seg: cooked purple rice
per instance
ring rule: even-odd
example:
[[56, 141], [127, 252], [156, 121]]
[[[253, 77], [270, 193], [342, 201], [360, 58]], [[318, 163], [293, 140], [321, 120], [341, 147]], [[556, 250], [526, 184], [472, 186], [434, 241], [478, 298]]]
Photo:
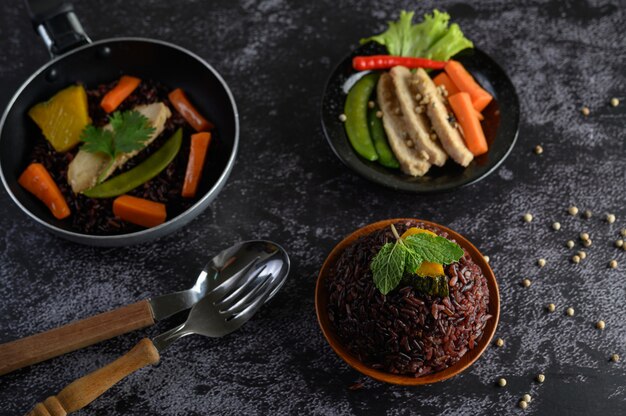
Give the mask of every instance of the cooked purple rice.
[[[79, 149], [77, 147], [67, 153], [57, 153], [42, 135], [36, 142], [30, 157], [30, 162], [38, 162], [43, 164], [56, 182], [70, 207], [72, 214], [66, 221], [70, 221], [73, 229], [83, 233], [98, 235], [122, 234], [141, 230], [141, 227], [122, 221], [113, 214], [112, 207], [113, 198], [96, 199], [74, 194], [67, 181], [67, 167]], [[189, 141], [184, 140], [181, 149], [175, 159], [156, 177], [131, 191], [127, 194], [167, 204], [168, 218], [172, 218], [189, 208], [195, 201], [182, 198], [181, 194], [189, 150]], [[145, 149], [115, 172], [122, 173], [134, 167], [163, 145], [166, 140], [180, 127], [184, 127], [184, 135], [188, 136], [191, 132], [184, 119], [171, 105], [167, 96], [170, 89], [159, 83], [150, 80], [141, 82], [138, 88], [118, 107], [119, 112], [129, 110], [138, 105], [162, 101], [170, 108], [172, 115], [167, 121], [163, 132]], [[87, 89], [89, 113], [94, 125], [99, 127], [108, 123], [108, 116], [100, 106], [100, 102], [103, 96], [116, 85], [115, 81], [108, 84], [103, 84], [93, 89]]]
[[[393, 235], [388, 227], [363, 237], [345, 249], [330, 272], [327, 284], [329, 293], [328, 314], [337, 334], [350, 351], [361, 361], [373, 368], [397, 374], [421, 376], [445, 369], [455, 363], [470, 350], [476, 347], [482, 336], [486, 323], [491, 317], [488, 309], [489, 295], [486, 280], [479, 266], [475, 264], [467, 252], [457, 263], [445, 267], [450, 293], [449, 297], [428, 296], [418, 292], [411, 286], [400, 286], [386, 296], [381, 294], [375, 286], [369, 266], [373, 258], [385, 242], [393, 241]], [[411, 226], [427, 229], [447, 238], [447, 233], [418, 222], [395, 223], [400, 235]]]

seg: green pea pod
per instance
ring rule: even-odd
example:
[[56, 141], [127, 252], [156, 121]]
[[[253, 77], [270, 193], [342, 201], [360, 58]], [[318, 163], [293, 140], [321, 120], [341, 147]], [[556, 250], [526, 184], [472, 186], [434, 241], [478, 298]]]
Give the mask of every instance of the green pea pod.
[[93, 198], [108, 198], [118, 196], [124, 194], [148, 181], [153, 178], [166, 168], [179, 152], [182, 142], [182, 129], [178, 129], [163, 145], [163, 146], [138, 165], [126, 172], [112, 178], [83, 192], [85, 196]]
[[345, 122], [345, 128], [350, 142], [355, 151], [364, 158], [370, 161], [374, 161], [378, 159], [378, 155], [370, 136], [367, 120], [368, 101], [376, 85], [379, 75], [372, 73], [361, 78], [350, 90], [346, 99], [344, 109], [344, 113], [347, 118]]
[[379, 157], [378, 162], [382, 165], [389, 168], [399, 168], [400, 165], [389, 146], [383, 124], [382, 120], [376, 116], [378, 109], [377, 107], [368, 110], [368, 119], [370, 134], [376, 151]]

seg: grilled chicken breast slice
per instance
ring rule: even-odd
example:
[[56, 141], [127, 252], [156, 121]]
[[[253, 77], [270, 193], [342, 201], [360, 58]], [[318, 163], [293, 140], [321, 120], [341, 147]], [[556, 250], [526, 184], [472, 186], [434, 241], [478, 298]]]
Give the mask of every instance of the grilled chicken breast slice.
[[421, 94], [425, 103], [426, 112], [435, 131], [444, 149], [453, 160], [464, 167], [468, 166], [474, 157], [467, 147], [459, 131], [451, 125], [452, 115], [448, 111], [445, 100], [440, 94], [431, 78], [423, 69], [420, 68], [411, 76], [414, 81], [411, 85], [415, 86], [417, 92]]
[[377, 85], [377, 100], [383, 114], [383, 124], [390, 146], [400, 165], [402, 171], [407, 174], [413, 176], [423, 176], [429, 169], [431, 165], [426, 159], [428, 155], [417, 149], [414, 144], [412, 139], [407, 134], [408, 129], [404, 117], [396, 112], [398, 108], [399, 104], [395, 93], [394, 86], [391, 76], [387, 73], [383, 73], [380, 78]]
[[[109, 165], [109, 156], [99, 153], [92, 153], [80, 150], [69, 164], [68, 173], [68, 182], [72, 188], [73, 192], [78, 193], [91, 188], [97, 184], [98, 178], [106, 179], [119, 167], [136, 155], [161, 134], [164, 129], [165, 123], [171, 115], [169, 108], [161, 102], [150, 104], [137, 106], [133, 110], [137, 111], [143, 115], [149, 120], [150, 124], [155, 130], [146, 141], [143, 148], [129, 153], [118, 155], [113, 163]], [[104, 129], [111, 129], [111, 125], [106, 125]]]
[[429, 156], [428, 161], [437, 166], [443, 166], [447, 160], [448, 156], [437, 140], [431, 137], [430, 122], [425, 112], [418, 113], [419, 103], [411, 89], [412, 74], [406, 67], [400, 66], [396, 66], [389, 71], [392, 78], [395, 91], [409, 133], [414, 142], [417, 149], [421, 151], [425, 151]]

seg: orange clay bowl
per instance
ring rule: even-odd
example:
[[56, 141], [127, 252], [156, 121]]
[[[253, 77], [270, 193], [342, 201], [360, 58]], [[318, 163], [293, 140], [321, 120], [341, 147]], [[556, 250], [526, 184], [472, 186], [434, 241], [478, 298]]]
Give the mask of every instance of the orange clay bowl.
[[[421, 385], [434, 383], [448, 379], [464, 371], [476, 361], [486, 349], [494, 336], [500, 315], [500, 306], [499, 289], [493, 272], [478, 249], [462, 236], [446, 227], [427, 221], [416, 219], [401, 218], [381, 221], [365, 226], [355, 231], [340, 242], [331, 252], [324, 263], [317, 279], [315, 298], [315, 304], [318, 321], [323, 334], [335, 352], [349, 365], [363, 374], [379, 381], [400, 385]], [[371, 368], [357, 359], [343, 344], [336, 334], [328, 317], [327, 306], [329, 296], [325, 282], [330, 271], [345, 248], [353, 244], [356, 240], [377, 230], [387, 227], [391, 224], [409, 220], [418, 221], [444, 231], [469, 253], [475, 263], [481, 268], [486, 279], [489, 292], [489, 313], [493, 316], [486, 324], [483, 335], [475, 347], [467, 352], [458, 362], [443, 370], [420, 377], [393, 374]]]

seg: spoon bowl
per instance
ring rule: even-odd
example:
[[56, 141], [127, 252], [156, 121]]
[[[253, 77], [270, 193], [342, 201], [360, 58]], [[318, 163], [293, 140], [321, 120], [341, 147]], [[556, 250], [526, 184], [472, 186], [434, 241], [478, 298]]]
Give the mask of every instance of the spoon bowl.
[[[244, 271], [252, 273], [262, 268], [269, 270], [275, 275], [288, 274], [290, 266], [289, 258], [285, 250], [275, 243], [264, 240], [252, 240], [238, 243], [220, 252], [208, 262], [198, 276], [193, 286], [189, 289], [156, 297], [149, 300], [152, 311], [156, 320], [162, 320], [179, 312], [190, 308], [194, 305], [208, 293], [235, 275]], [[272, 298], [279, 290], [280, 286], [274, 288], [268, 299]]]

